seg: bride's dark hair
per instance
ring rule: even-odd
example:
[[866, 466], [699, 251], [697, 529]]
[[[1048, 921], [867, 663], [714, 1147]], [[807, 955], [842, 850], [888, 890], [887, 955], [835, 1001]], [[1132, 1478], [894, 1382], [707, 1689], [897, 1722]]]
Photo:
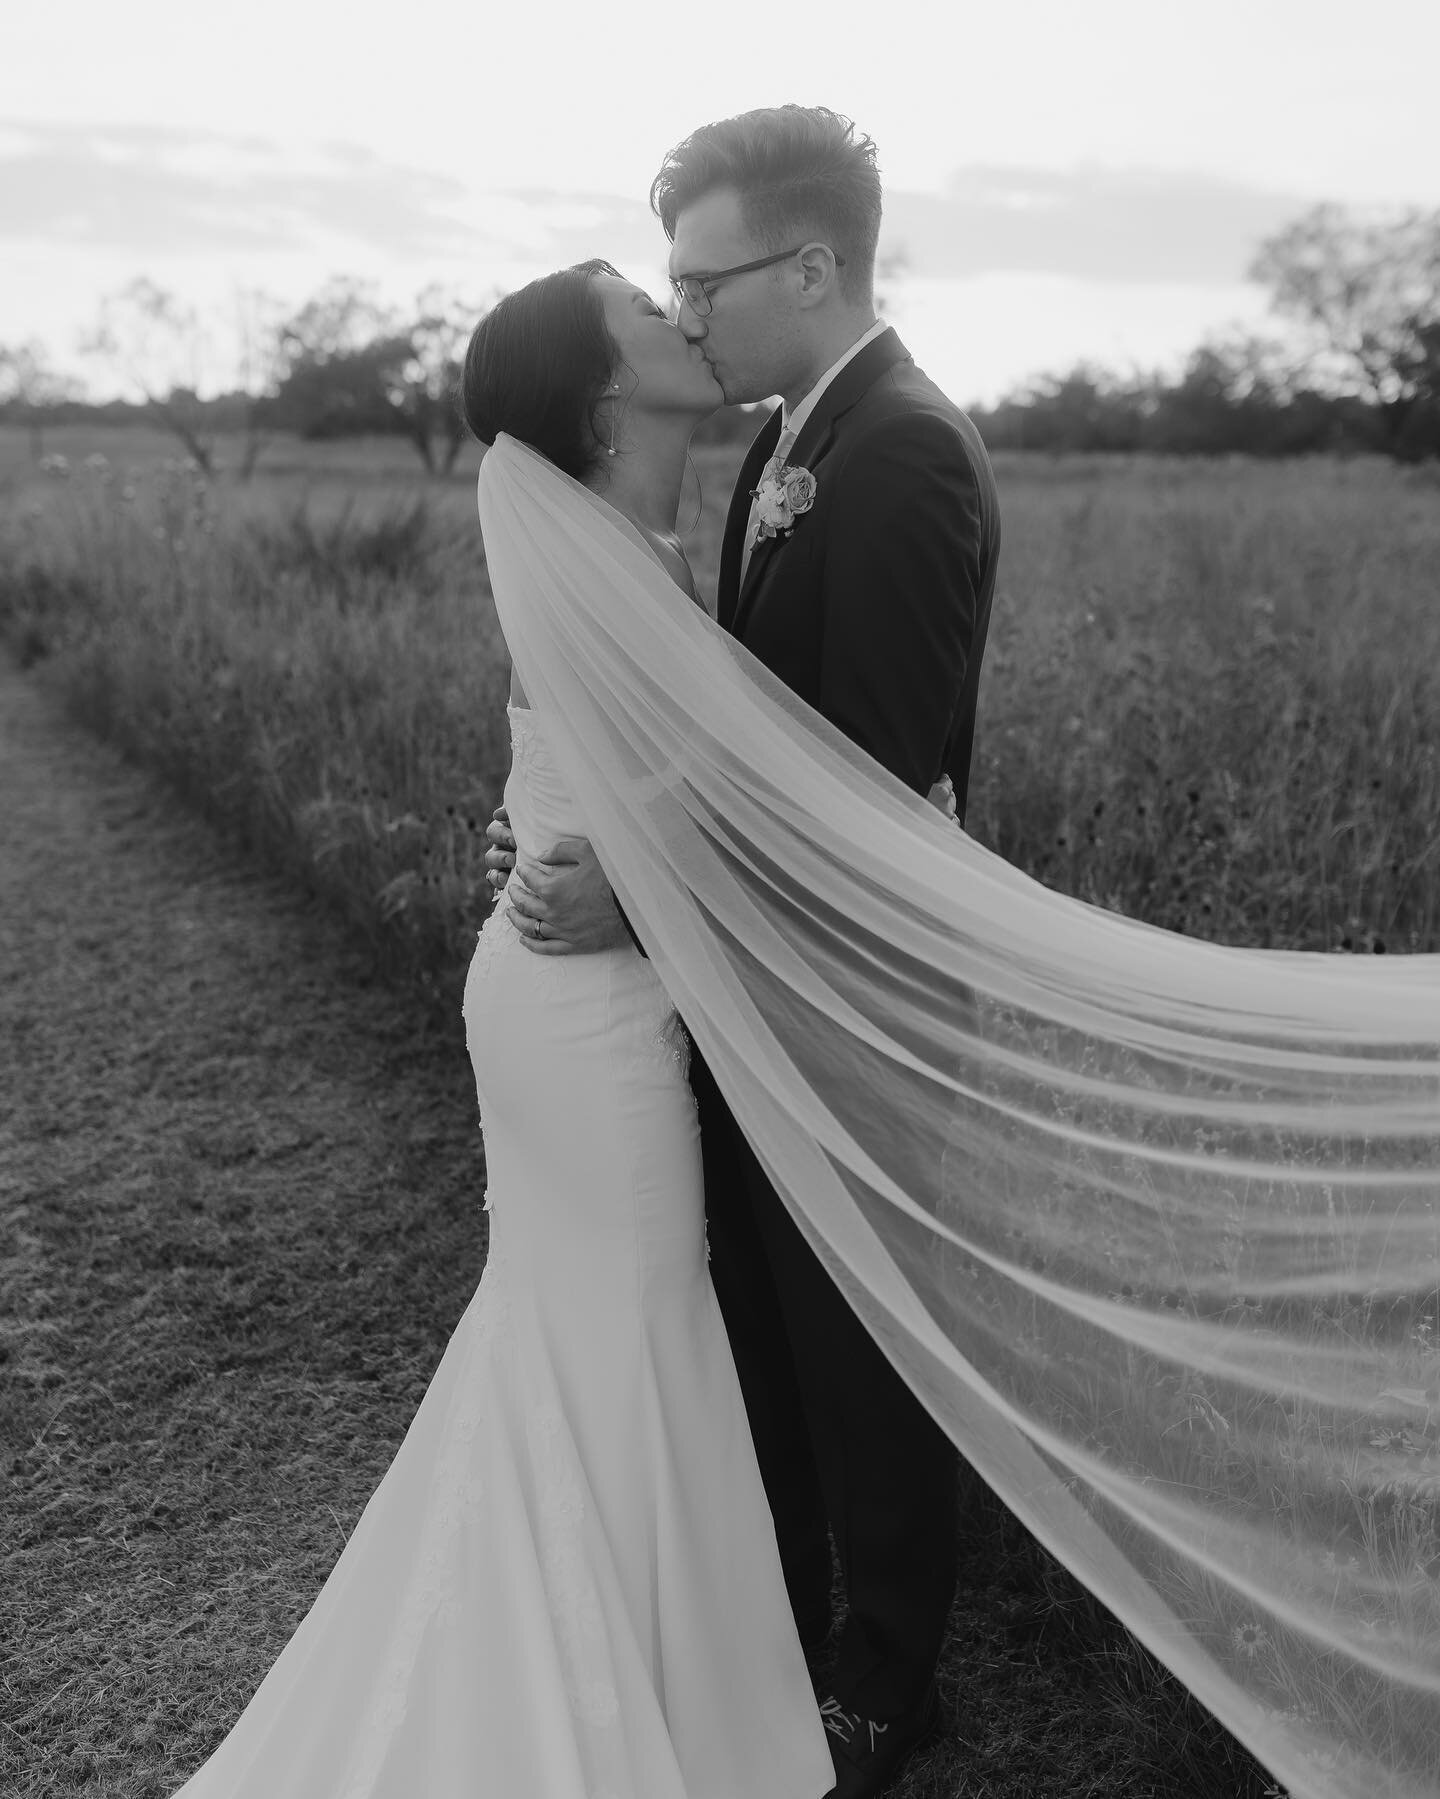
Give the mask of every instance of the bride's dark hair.
[[575, 479], [585, 479], [602, 455], [596, 410], [621, 355], [607, 328], [602, 302], [593, 285], [597, 274], [619, 275], [610, 263], [596, 258], [539, 278], [500, 299], [474, 330], [465, 355], [461, 389], [463, 413], [475, 437], [488, 446], [502, 430], [530, 445]]

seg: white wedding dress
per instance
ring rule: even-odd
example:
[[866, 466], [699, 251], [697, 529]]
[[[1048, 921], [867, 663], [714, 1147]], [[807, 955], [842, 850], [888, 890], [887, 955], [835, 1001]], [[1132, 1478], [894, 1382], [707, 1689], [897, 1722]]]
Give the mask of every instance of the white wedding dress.
[[[832, 1764], [795, 1630], [727, 1339], [707, 1271], [698, 1124], [685, 1072], [687, 1040], [657, 975], [633, 949], [546, 959], [524, 949], [502, 901], [481, 933], [466, 986], [465, 1015], [485, 1134], [492, 1238], [487, 1268], [401, 1447], [317, 1600], [228, 1737], [181, 1791], [183, 1799], [821, 1799], [833, 1786]], [[530, 712], [511, 710], [514, 761], [504, 797], [522, 854], [588, 831]]]

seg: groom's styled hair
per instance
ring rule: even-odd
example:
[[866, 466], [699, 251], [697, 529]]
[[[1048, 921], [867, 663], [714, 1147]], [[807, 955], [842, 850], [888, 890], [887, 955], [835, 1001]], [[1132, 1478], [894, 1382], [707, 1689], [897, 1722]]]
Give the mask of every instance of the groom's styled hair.
[[852, 302], [869, 298], [883, 203], [874, 142], [847, 118], [826, 108], [792, 105], [755, 110], [699, 128], [667, 154], [650, 190], [651, 205], [672, 242], [679, 212], [715, 189], [733, 188], [738, 194], [743, 222], [761, 249], [778, 251], [797, 238], [825, 241], [845, 262], [838, 274], [840, 293]]

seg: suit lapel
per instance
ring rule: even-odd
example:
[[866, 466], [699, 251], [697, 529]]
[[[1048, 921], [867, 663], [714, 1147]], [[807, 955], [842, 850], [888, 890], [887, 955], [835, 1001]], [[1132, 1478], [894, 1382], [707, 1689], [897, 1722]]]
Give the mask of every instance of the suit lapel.
[[737, 608], [744, 537], [749, 518], [751, 495], [780, 435], [782, 408], [777, 407], [757, 433], [744, 460], [733, 492], [723, 535], [717, 593], [717, 621], [729, 630]]
[[[838, 424], [889, 367], [911, 358], [892, 327], [871, 342], [847, 363], [824, 391], [786, 459], [789, 466], [807, 468], [814, 474], [831, 446]], [[763, 569], [785, 540], [778, 535], [757, 544], [750, 558], [743, 587], [729, 613], [721, 613], [721, 621], [737, 637], [743, 630]], [[740, 532], [748, 515], [749, 494], [779, 435], [779, 408], [752, 446], [752, 457], [765, 439], [764, 453], [753, 464], [747, 456], [731, 511], [731, 523], [742, 495], [746, 501]], [[722, 555], [721, 593], [733, 592], [725, 583], [725, 563]], [[739, 551], [737, 547], [731, 576], [738, 580]]]
[[828, 448], [838, 422], [864, 395], [886, 370], [898, 362], [910, 360], [910, 356], [892, 327], [883, 332], [845, 365], [826, 389], [803, 427], [787, 460], [792, 465], [812, 469]]

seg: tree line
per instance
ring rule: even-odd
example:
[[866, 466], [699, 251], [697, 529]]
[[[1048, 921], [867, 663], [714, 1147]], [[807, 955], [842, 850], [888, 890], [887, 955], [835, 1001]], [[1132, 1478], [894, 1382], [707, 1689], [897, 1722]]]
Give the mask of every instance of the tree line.
[[[1374, 451], [1407, 461], [1440, 455], [1440, 211], [1364, 215], [1321, 204], [1262, 243], [1247, 273], [1266, 288], [1285, 337], [1221, 337], [1198, 346], [1177, 375], [1122, 374], [1089, 363], [1038, 378], [972, 415], [992, 449], [1291, 454], [1319, 451]], [[228, 336], [240, 348], [229, 388], [201, 398], [212, 341], [201, 313], [144, 278], [107, 297], [83, 348], [99, 367], [143, 396], [140, 402], [87, 403], [35, 343], [0, 350], [0, 415], [27, 423], [38, 456], [46, 424], [145, 415], [170, 430], [208, 473], [221, 435], [240, 442], [239, 474], [249, 476], [268, 442], [284, 432], [310, 439], [388, 433], [408, 440], [428, 473], [451, 471], [468, 436], [456, 399], [467, 337], [486, 308], [479, 297], [431, 285], [406, 309], [380, 303], [372, 285], [337, 277], [294, 311], [256, 290], [237, 293]], [[748, 436], [754, 420], [745, 408], [726, 408], [701, 431], [711, 441]]]
[[56, 373], [39, 344], [0, 351], [0, 410], [27, 423], [38, 455], [46, 424], [146, 419], [170, 431], [204, 473], [214, 473], [218, 441], [239, 439], [238, 474], [248, 479], [268, 444], [285, 433], [313, 439], [392, 434], [409, 441], [428, 473], [449, 473], [469, 435], [455, 401], [464, 347], [485, 306], [477, 299], [434, 284], [421, 291], [409, 308], [385, 304], [372, 283], [337, 276], [294, 311], [260, 289], [237, 290], [221, 334], [228, 339], [228, 386], [215, 382], [217, 322], [143, 276], [102, 299], [95, 327], [82, 340], [81, 352], [114, 384], [139, 392], [140, 400], [88, 401], [77, 382]]
[[1177, 377], [1124, 375], [1089, 364], [1038, 380], [974, 416], [991, 448], [1287, 455], [1318, 451], [1373, 451], [1410, 461], [1440, 455], [1440, 210], [1367, 218], [1324, 204], [1312, 209], [1262, 244], [1247, 273], [1270, 291], [1272, 311], [1291, 328], [1288, 337], [1238, 336], [1213, 340], [1196, 348]]

